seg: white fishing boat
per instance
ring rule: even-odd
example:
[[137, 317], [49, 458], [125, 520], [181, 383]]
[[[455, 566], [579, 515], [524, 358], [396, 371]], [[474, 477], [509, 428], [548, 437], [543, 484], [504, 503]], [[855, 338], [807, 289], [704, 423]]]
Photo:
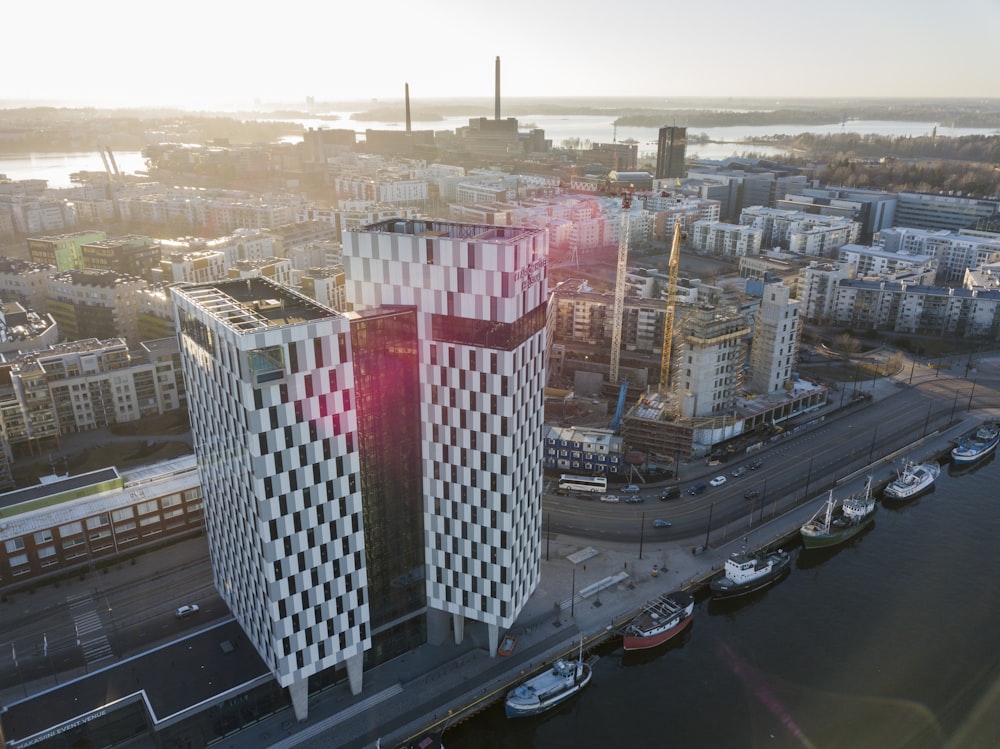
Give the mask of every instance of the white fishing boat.
[[981, 426], [972, 434], [959, 439], [957, 446], [951, 451], [951, 455], [953, 464], [969, 464], [977, 461], [992, 453], [1000, 442], [1000, 426], [993, 423], [986, 423]]
[[936, 462], [922, 463], [918, 464], [907, 460], [898, 474], [897, 478], [888, 484], [883, 491], [884, 498], [898, 500], [908, 500], [929, 489], [934, 483], [941, 471], [940, 465]]
[[525, 717], [541, 714], [561, 704], [582, 690], [589, 682], [592, 676], [592, 667], [583, 661], [583, 640], [581, 636], [579, 657], [577, 661], [557, 660], [545, 671], [527, 680], [510, 691], [505, 700], [505, 710], [508, 718]]

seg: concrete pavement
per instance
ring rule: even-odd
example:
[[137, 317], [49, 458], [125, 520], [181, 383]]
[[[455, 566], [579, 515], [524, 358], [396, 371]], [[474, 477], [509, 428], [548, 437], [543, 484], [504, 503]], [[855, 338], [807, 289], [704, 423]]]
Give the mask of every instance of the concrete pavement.
[[[627, 618], [645, 601], [665, 591], [696, 585], [721, 569], [728, 555], [743, 546], [743, 534], [724, 542], [715, 540], [702, 554], [692, 554], [692, 539], [672, 539], [669, 532], [659, 537], [651, 530], [640, 549], [638, 543], [599, 543], [560, 536], [543, 541], [540, 583], [510, 632], [518, 638], [515, 652], [508, 658], [488, 656], [485, 628], [467, 624], [463, 644], [426, 645], [365, 673], [363, 693], [351, 696], [345, 680], [309, 698], [309, 720], [298, 724], [286, 709], [217, 742], [214, 746], [233, 747], [371, 747], [380, 736], [384, 747], [391, 747], [431, 726], [441, 731], [463, 717], [467, 708], [479, 709], [502, 696], [510, 686], [561, 654], [575, 649], [581, 633], [591, 642]], [[175, 564], [178, 556], [206, 554], [203, 538], [145, 555], [135, 567], [125, 566], [108, 571], [104, 585], [127, 584], [145, 571]], [[768, 545], [791, 534], [816, 511], [819, 500], [812, 500], [760, 525], [747, 535], [750, 546]], [[923, 457], [945, 450], [949, 441], [978, 423], [984, 415], [973, 413], [944, 433], [929, 435], [912, 455]], [[46, 595], [64, 603], [67, 592], [46, 586], [36, 591], [33, 606], [43, 606]], [[877, 398], [897, 391], [893, 381], [872, 383]], [[892, 466], [883, 459], [876, 463], [876, 482], [888, 479]], [[23, 698], [21, 690], [0, 696], [5, 705]], [[53, 683], [24, 685], [27, 693], [52, 687]], [[694, 478], [691, 465], [684, 480]], [[63, 683], [74, 674], [61, 674]], [[714, 469], [702, 467], [706, 476]]]

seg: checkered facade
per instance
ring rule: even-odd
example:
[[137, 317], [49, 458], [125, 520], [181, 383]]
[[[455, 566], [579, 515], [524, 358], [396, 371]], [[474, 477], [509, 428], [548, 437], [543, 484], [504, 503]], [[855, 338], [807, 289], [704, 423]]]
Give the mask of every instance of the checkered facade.
[[370, 617], [367, 593], [357, 430], [348, 319], [274, 284], [255, 278], [252, 283], [263, 298], [280, 299], [285, 315], [294, 304], [308, 312], [302, 317], [254, 318], [253, 305], [235, 297], [252, 285], [244, 280], [175, 288], [173, 293], [195, 444], [204, 495], [206, 521], [216, 587], [281, 686], [288, 686], [371, 647]]
[[430, 607], [501, 627], [511, 625], [538, 583], [541, 545], [542, 425], [545, 372], [545, 315], [547, 256], [547, 234], [542, 230], [422, 221], [390, 220], [345, 233], [343, 254], [347, 298], [356, 310], [401, 304], [416, 307], [421, 399], [426, 587]]

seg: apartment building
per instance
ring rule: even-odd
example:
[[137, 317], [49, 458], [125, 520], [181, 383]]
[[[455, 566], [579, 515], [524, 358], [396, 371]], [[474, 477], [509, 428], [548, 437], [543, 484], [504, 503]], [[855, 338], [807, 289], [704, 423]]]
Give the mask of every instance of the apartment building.
[[149, 286], [147, 282], [137, 277], [114, 272], [85, 269], [61, 272], [50, 276], [48, 282], [48, 297], [46, 308], [59, 325], [61, 334], [65, 340], [76, 340], [84, 338], [103, 338], [122, 337], [132, 346], [138, 346], [140, 341], [138, 330], [138, 295], [140, 290]]
[[53, 236], [33, 237], [26, 240], [29, 256], [32, 262], [41, 265], [53, 266], [59, 271], [82, 269], [84, 265], [82, 249], [84, 245], [105, 240], [107, 236], [105, 232], [91, 230]]
[[797, 365], [799, 341], [801, 330], [799, 313], [802, 302], [790, 298], [790, 289], [783, 284], [765, 284], [760, 305], [756, 317], [750, 354], [750, 370], [747, 388], [751, 393], [762, 394], [778, 392], [791, 384], [793, 371]]
[[676, 388], [680, 396], [680, 413], [683, 418], [706, 417], [733, 410], [741, 386], [746, 350], [745, 342], [750, 332], [749, 322], [744, 315], [732, 309], [705, 304], [700, 304], [685, 314], [680, 323], [675, 345]]
[[878, 233], [874, 240], [875, 244], [888, 252], [933, 256], [938, 264], [937, 284], [953, 284], [961, 282], [967, 268], [977, 268], [1000, 260], [1000, 235], [969, 230], [955, 231], [940, 229], [920, 229], [900, 227], [894, 227]]

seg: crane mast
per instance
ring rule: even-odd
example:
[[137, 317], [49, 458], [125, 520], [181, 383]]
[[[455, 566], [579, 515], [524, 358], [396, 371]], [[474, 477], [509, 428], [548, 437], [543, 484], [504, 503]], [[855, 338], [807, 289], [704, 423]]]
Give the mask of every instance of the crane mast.
[[624, 303], [630, 228], [630, 210], [632, 197], [631, 190], [623, 194], [622, 203], [621, 223], [614, 294], [614, 306], [612, 324], [612, 344], [609, 375], [609, 383], [616, 384], [619, 380], [620, 353], [624, 312]]
[[667, 302], [664, 321], [659, 389], [660, 394], [666, 396], [669, 391], [673, 334], [678, 276], [681, 235], [681, 226], [680, 219], [675, 221], [673, 239], [668, 268]]

